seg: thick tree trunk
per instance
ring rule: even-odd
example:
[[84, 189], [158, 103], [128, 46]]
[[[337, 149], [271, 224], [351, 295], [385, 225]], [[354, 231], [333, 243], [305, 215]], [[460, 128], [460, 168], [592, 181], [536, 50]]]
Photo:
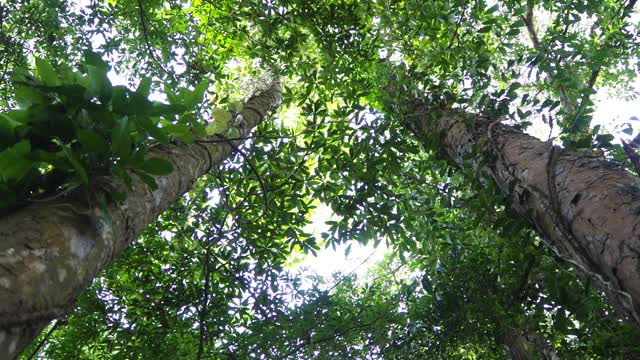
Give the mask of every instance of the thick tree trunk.
[[522, 216], [527, 217], [545, 242], [579, 271], [595, 279], [606, 293], [612, 305], [625, 316], [640, 324], [640, 213], [640, 179], [617, 165], [592, 156], [587, 156], [541, 141], [518, 130], [488, 118], [451, 109], [434, 109], [417, 100], [408, 110], [412, 120], [407, 125], [418, 137], [431, 143], [460, 168], [468, 170], [474, 167], [494, 180], [503, 193], [512, 199], [513, 208]]
[[[15, 358], [52, 319], [59, 317], [70, 311], [80, 291], [139, 235], [143, 229], [186, 192], [190, 190], [196, 179], [206, 173], [211, 166], [222, 162], [233, 153], [240, 141], [201, 143], [177, 146], [163, 146], [152, 149], [150, 155], [163, 157], [173, 163], [174, 171], [167, 176], [156, 177], [159, 188], [153, 192], [133, 175], [133, 188], [123, 203], [113, 203], [106, 206], [111, 220], [107, 220], [98, 206], [88, 206], [85, 201], [64, 199], [51, 203], [36, 205], [21, 209], [0, 219], [0, 359]], [[249, 99], [235, 125], [238, 129], [240, 137], [244, 137], [259, 123], [264, 115], [278, 105], [280, 98], [280, 85], [276, 81], [270, 88]]]
[[524, 337], [522, 333], [513, 328], [507, 328], [502, 336], [500, 340], [505, 347], [507, 351], [508, 357], [511, 360], [536, 360], [536, 358], [532, 355], [532, 351], [528, 343]]
[[532, 335], [523, 333], [523, 332], [511, 327], [507, 327], [499, 340], [506, 349], [507, 354], [509, 359], [514, 360], [559, 360], [559, 357], [540, 335], [536, 334]]

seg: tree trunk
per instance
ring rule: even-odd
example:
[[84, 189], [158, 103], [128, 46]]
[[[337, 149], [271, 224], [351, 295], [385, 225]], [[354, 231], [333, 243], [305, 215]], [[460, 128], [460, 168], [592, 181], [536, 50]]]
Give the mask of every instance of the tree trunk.
[[[160, 188], [153, 191], [133, 176], [133, 189], [129, 191], [126, 200], [120, 203], [112, 203], [107, 206], [110, 222], [98, 206], [70, 197], [44, 204], [36, 204], [19, 210], [0, 219], [0, 359], [14, 359], [51, 320], [69, 312], [81, 290], [135, 239], [143, 229], [191, 188], [195, 181], [209, 170], [211, 165], [220, 164], [233, 153], [240, 140], [222, 142], [216, 137], [219, 142], [199, 143], [188, 145], [154, 147], [150, 152], [149, 156], [160, 156], [170, 161], [175, 169], [170, 175], [155, 178]], [[249, 99], [234, 126], [239, 129], [239, 138], [247, 136], [267, 112], [276, 107], [280, 99], [280, 85], [275, 81], [270, 88]]]
[[485, 117], [451, 109], [434, 109], [417, 100], [408, 109], [412, 120], [406, 124], [417, 136], [444, 152], [445, 156], [463, 170], [474, 168], [493, 179], [501, 191], [512, 199], [512, 205], [519, 215], [528, 218], [543, 240], [547, 244], [579, 271], [595, 279], [616, 309], [640, 326], [640, 186], [640, 179], [619, 166], [593, 156], [586, 156], [539, 140], [511, 127]]
[[507, 327], [499, 339], [506, 349], [509, 359], [514, 360], [559, 360], [559, 358], [552, 348], [546, 342], [543, 337], [538, 334], [526, 334], [512, 327]]
[[505, 330], [505, 331], [500, 340], [505, 347], [510, 360], [537, 360], [532, 354], [530, 347], [523, 334], [515, 329], [510, 327]]

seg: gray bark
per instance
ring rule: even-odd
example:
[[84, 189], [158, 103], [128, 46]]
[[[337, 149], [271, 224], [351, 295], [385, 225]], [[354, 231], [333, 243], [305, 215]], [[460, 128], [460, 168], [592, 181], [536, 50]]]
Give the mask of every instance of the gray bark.
[[522, 333], [513, 328], [507, 328], [501, 338], [502, 343], [503, 343], [507, 351], [508, 358], [511, 360], [536, 360], [536, 359], [528, 343], [524, 337]]
[[640, 195], [640, 179], [619, 166], [594, 156], [587, 156], [541, 141], [518, 130], [488, 118], [451, 109], [434, 109], [417, 100], [407, 110], [412, 115], [406, 125], [420, 138], [425, 140], [461, 169], [475, 168], [495, 182], [502, 192], [512, 198], [512, 207], [519, 215], [528, 218], [543, 240], [553, 249], [580, 272], [596, 280], [608, 297], [610, 302], [620, 313], [640, 326]]
[[[36, 204], [19, 210], [0, 219], [0, 359], [14, 359], [51, 320], [70, 312], [78, 295], [102, 269], [106, 268], [114, 258], [124, 251], [139, 234], [165, 210], [190, 189], [196, 180], [207, 172], [211, 165], [219, 164], [232, 155], [240, 140], [226, 142], [154, 147], [148, 156], [159, 156], [173, 163], [174, 171], [169, 175], [155, 178], [159, 186], [154, 192], [133, 175], [133, 187], [124, 202], [108, 204], [107, 209], [111, 222], [107, 221], [103, 211], [96, 205], [88, 205], [87, 201], [71, 196], [47, 204]], [[266, 114], [277, 106], [280, 100], [280, 85], [275, 81], [270, 88], [250, 98], [241, 113], [242, 119], [229, 126], [238, 128], [239, 138], [247, 136]]]
[[541, 335], [537, 334], [525, 333], [513, 327], [507, 327], [499, 340], [504, 345], [508, 358], [512, 360], [559, 360], [558, 355], [554, 352], [552, 348]]

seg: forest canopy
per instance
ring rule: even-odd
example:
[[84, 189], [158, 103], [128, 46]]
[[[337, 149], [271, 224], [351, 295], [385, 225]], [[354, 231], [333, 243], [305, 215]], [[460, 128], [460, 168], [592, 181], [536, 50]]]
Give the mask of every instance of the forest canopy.
[[[41, 359], [561, 359], [640, 359], [640, 192], [637, 117], [620, 119], [612, 129], [594, 117], [599, 94], [639, 103], [640, 16], [633, 0], [404, 0], [241, 0], [16, 0], [0, 4], [0, 358]], [[354, 244], [385, 245], [389, 253], [364, 276], [348, 273], [326, 278], [291, 268], [299, 259], [339, 245], [348, 253]], [[317, 219], [318, 208], [331, 209], [328, 219]]]

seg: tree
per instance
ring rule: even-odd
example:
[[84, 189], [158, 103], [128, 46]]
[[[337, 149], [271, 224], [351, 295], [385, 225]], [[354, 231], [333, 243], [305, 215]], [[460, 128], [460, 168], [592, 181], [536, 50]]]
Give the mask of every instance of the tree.
[[[215, 134], [191, 145], [163, 145], [151, 147], [135, 170], [129, 170], [122, 185], [114, 186], [113, 191], [122, 191], [127, 193], [125, 200], [106, 204], [98, 198], [89, 200], [83, 198], [76, 200], [71, 197], [25, 207], [3, 217], [1, 227], [3, 256], [2, 327], [2, 352], [12, 356], [21, 349], [50, 321], [68, 312], [80, 290], [88, 284], [104, 266], [123, 251], [144, 229], [148, 224], [192, 187], [194, 182], [213, 166], [217, 165], [236, 151], [239, 140], [248, 136], [251, 130], [279, 102], [280, 92], [279, 85], [275, 83], [259, 95], [250, 98], [234, 120], [223, 127], [223, 131], [233, 127], [235, 135], [228, 140]], [[160, 176], [149, 185], [145, 176]], [[118, 180], [106, 178], [107, 184], [118, 184]], [[126, 167], [134, 169], [137, 164], [133, 162]], [[168, 171], [162, 167], [169, 165]], [[147, 173], [139, 174], [140, 169]]]
[[[637, 178], [624, 169], [597, 158], [582, 156], [549, 143], [543, 142], [490, 118], [473, 118], [473, 126], [467, 127], [464, 118], [471, 115], [452, 111], [444, 111], [437, 122], [433, 121], [432, 110], [419, 105], [413, 114], [424, 114], [409, 125], [415, 127], [418, 134], [424, 137], [434, 134], [444, 137], [440, 143], [445, 145], [447, 155], [463, 169], [470, 163], [465, 164], [465, 157], [473, 153], [473, 162], [483, 164], [482, 172], [488, 173], [502, 191], [513, 200], [513, 208], [523, 215], [529, 217], [539, 234], [563, 257], [574, 264], [577, 269], [597, 278], [619, 310], [638, 322], [635, 284], [638, 279], [635, 252], [637, 235], [632, 231], [639, 220], [634, 210], [639, 206], [632, 199], [636, 199]], [[477, 148], [481, 144], [480, 154], [486, 154], [487, 159], [478, 155]]]
[[[626, 22], [636, 3], [592, 2], [563, 4], [508, 1], [488, 8], [484, 3], [400, 2], [387, 4], [347, 2], [266, 4], [259, 2], [195, 2], [193, 6], [135, 2], [98, 5], [60, 22], [68, 26], [40, 30], [53, 34], [54, 41], [40, 51], [53, 61], [35, 60], [39, 79], [24, 76], [15, 81], [15, 100], [24, 110], [3, 113], [9, 123], [5, 138], [3, 164], [18, 165], [4, 175], [4, 194], [18, 194], [5, 205], [7, 214], [2, 219], [4, 275], [3, 328], [31, 328], [26, 336], [16, 329], [17, 338], [30, 338], [52, 318], [62, 314], [83, 285], [165, 208], [184, 193], [195, 179], [234, 150], [250, 160], [244, 170], [256, 174], [259, 191], [237, 185], [247, 178], [235, 177], [233, 184], [248, 193], [227, 196], [248, 208], [263, 209], [261, 221], [247, 221], [231, 210], [234, 227], [285, 243], [314, 251], [315, 239], [301, 229], [313, 194], [333, 207], [342, 220], [331, 224], [328, 244], [353, 239], [393, 242], [399, 254], [417, 249], [417, 239], [429, 231], [419, 212], [418, 190], [403, 183], [419, 182], [425, 176], [399, 165], [400, 160], [433, 164], [439, 153], [464, 169], [476, 187], [460, 187], [489, 199], [476, 216], [490, 218], [485, 209], [503, 211], [492, 181], [534, 225], [561, 257], [604, 284], [619, 314], [637, 322], [637, 281], [634, 232], [636, 178], [605, 161], [535, 140], [497, 121], [507, 115], [522, 122], [534, 112], [561, 129], [565, 146], [584, 152], [594, 148], [623, 162], [621, 147], [611, 144], [611, 137], [589, 128], [592, 92], [599, 78], [605, 84], [618, 84], [624, 76], [634, 78], [633, 61], [638, 52], [636, 30]], [[272, 89], [249, 101], [241, 113], [244, 123], [225, 133], [227, 112], [214, 110], [209, 132], [224, 136], [196, 142], [191, 134], [206, 135], [198, 106], [209, 85], [201, 80], [207, 75], [223, 78], [229, 74], [222, 66], [230, 60], [258, 59], [285, 81], [285, 106], [297, 103], [309, 118], [306, 130], [293, 141], [244, 152], [237, 147], [278, 95]], [[42, 237], [21, 243], [29, 234], [23, 225], [42, 219], [58, 228], [73, 223], [72, 231], [110, 240], [106, 252], [96, 251], [96, 258], [81, 265], [89, 270], [53, 298], [32, 297], [28, 281], [11, 281], [17, 276], [62, 277], [57, 257], [46, 258], [56, 270], [37, 274], [42, 265], [14, 249], [25, 247], [31, 255], [55, 254]], [[169, 106], [148, 102], [150, 80], [141, 81], [137, 91], [112, 86], [106, 78], [108, 67], [91, 52], [84, 61], [85, 76], [67, 70], [78, 58], [67, 61], [55, 53], [66, 44], [79, 53], [82, 42], [74, 42], [70, 35], [82, 37], [80, 30], [105, 37], [101, 49], [116, 67], [137, 76], [150, 75], [155, 84], [165, 83]], [[42, 38], [42, 34], [17, 33], [17, 21], [10, 17], [8, 43], [12, 45], [9, 67], [17, 68], [25, 62], [17, 48], [29, 46], [29, 37]], [[534, 21], [534, 11], [547, 10], [553, 19], [542, 38]], [[65, 197], [41, 205], [18, 208], [25, 202], [60, 193]], [[11, 355], [27, 343], [4, 337], [2, 345]], [[267, 230], [268, 218], [280, 223], [297, 218], [289, 229]], [[582, 39], [583, 17], [595, 17], [590, 35]], [[113, 238], [98, 228], [85, 229], [87, 215], [103, 229], [114, 228]], [[406, 128], [431, 147], [433, 154], [422, 152]], [[559, 174], [555, 169], [573, 169], [571, 162], [584, 164], [585, 173], [570, 170]], [[266, 160], [279, 159], [286, 156], [284, 173]], [[165, 34], [157, 30], [160, 19], [169, 19], [170, 31]], [[284, 189], [303, 191], [302, 197], [281, 197]], [[530, 48], [518, 36], [524, 28], [533, 41]], [[604, 239], [604, 248], [592, 249], [592, 238]], [[29, 14], [29, 7], [17, 5], [15, 14]], [[269, 206], [268, 195], [278, 194], [277, 206]], [[600, 203], [624, 215], [613, 218]], [[223, 225], [229, 215], [222, 211], [215, 219]], [[433, 186], [449, 187], [450, 175]], [[193, 144], [173, 147], [168, 139]], [[184, 62], [184, 73], [176, 77], [176, 67]], [[526, 69], [530, 74], [524, 86], [520, 82]], [[187, 163], [199, 172], [181, 171]], [[92, 156], [102, 147], [103, 161]], [[508, 107], [518, 98], [521, 104], [515, 110]], [[205, 147], [218, 149], [210, 159]], [[219, 93], [228, 81], [213, 85]], [[582, 190], [582, 186], [595, 182], [593, 190]], [[278, 132], [266, 123], [264, 133]], [[163, 194], [154, 208], [154, 194]], [[95, 126], [106, 117], [105, 128]], [[482, 116], [470, 115], [472, 111], [484, 111]], [[522, 153], [510, 146], [524, 146]], [[139, 29], [136, 35], [123, 29]], [[73, 251], [83, 255], [82, 245]], [[435, 200], [433, 193], [422, 201]], [[65, 126], [53, 127], [54, 120]]]

